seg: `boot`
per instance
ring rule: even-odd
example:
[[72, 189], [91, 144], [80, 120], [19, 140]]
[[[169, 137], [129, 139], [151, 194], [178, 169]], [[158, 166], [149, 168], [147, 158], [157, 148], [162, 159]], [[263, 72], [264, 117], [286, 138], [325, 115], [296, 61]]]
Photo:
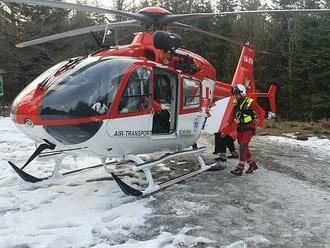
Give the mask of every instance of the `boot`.
[[250, 174], [257, 170], [258, 168], [257, 164], [255, 162], [251, 162], [253, 163], [250, 163], [248, 170], [247, 169], [246, 173]]
[[234, 152], [232, 152], [230, 156], [227, 157], [230, 159], [236, 158], [235, 159], [239, 158], [238, 154], [235, 150]]
[[219, 161], [223, 162], [227, 161], [226, 156], [226, 154], [224, 153], [220, 153], [220, 156], [219, 157], [214, 159], [215, 161]]
[[242, 176], [244, 168], [244, 164], [240, 164], [240, 162], [235, 169], [231, 171], [231, 173], [237, 176]]
[[226, 169], [227, 166], [223, 164], [217, 164], [213, 166], [207, 171], [217, 171]]

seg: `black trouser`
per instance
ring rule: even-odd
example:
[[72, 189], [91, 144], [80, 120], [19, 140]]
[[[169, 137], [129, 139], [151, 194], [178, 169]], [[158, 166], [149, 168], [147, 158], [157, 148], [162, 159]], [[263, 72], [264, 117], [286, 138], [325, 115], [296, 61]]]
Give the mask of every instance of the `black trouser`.
[[222, 136], [218, 133], [215, 133], [215, 152], [218, 153], [226, 153], [226, 149], [228, 146], [228, 148], [231, 153], [234, 152], [235, 152], [234, 139], [230, 136], [228, 135], [224, 137], [220, 137]]
[[170, 117], [170, 113], [166, 110], [161, 110], [161, 112], [159, 113], [154, 114], [153, 121], [153, 128], [152, 132], [155, 133], [169, 133], [170, 131], [170, 123], [169, 121]]

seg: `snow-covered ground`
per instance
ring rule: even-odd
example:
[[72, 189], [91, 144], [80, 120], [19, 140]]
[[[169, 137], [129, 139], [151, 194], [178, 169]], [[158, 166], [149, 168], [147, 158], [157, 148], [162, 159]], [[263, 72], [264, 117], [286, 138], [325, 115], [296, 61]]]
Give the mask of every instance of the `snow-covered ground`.
[[[330, 141], [313, 138], [303, 141], [280, 137], [255, 137], [253, 143], [253, 152], [259, 160], [260, 168], [256, 174], [239, 177], [230, 176], [229, 171], [238, 161], [229, 161], [227, 169], [223, 171], [207, 172], [148, 197], [138, 199], [124, 195], [113, 181], [85, 182], [89, 179], [106, 176], [102, 168], [83, 172], [63, 178], [32, 184], [22, 182], [6, 162], [10, 160], [21, 166], [34, 150], [34, 144], [16, 129], [9, 118], [0, 118], [0, 247], [95, 247], [99, 248], [108, 247], [151, 247], [221, 247], [232, 248], [255, 247], [330, 247]], [[42, 177], [52, 173], [53, 161], [34, 161], [27, 169], [29, 173]], [[195, 166], [195, 161], [179, 159], [169, 162], [167, 169], [155, 173], [162, 177], [168, 172], [172, 174], [181, 173], [179, 167], [189, 168], [189, 165]], [[97, 158], [77, 158], [77, 165], [73, 159], [66, 159], [63, 171], [98, 164]], [[206, 159], [212, 160], [212, 136], [203, 136], [198, 145], [207, 145], [209, 149]]]

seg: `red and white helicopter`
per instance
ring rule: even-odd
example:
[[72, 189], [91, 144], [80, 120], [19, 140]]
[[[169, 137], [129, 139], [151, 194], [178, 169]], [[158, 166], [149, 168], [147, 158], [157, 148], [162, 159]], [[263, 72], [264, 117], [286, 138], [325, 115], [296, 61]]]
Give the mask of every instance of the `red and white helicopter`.
[[[17, 47], [24, 47], [67, 37], [93, 32], [128, 26], [142, 26], [146, 31], [137, 33], [131, 44], [112, 48], [106, 48], [95, 52], [86, 57], [71, 58], [54, 66], [35, 79], [14, 100], [11, 111], [11, 117], [18, 128], [38, 144], [36, 151], [21, 168], [9, 161], [9, 163], [22, 179], [29, 182], [38, 182], [48, 178], [36, 178], [23, 170], [36, 157], [54, 157], [56, 162], [52, 177], [58, 176], [62, 160], [67, 156], [91, 155], [100, 158], [107, 172], [111, 172], [112, 176], [126, 194], [138, 196], [150, 193], [197, 174], [210, 168], [215, 164], [206, 165], [202, 155], [206, 148], [190, 148], [198, 139], [203, 128], [208, 133], [220, 132], [229, 120], [232, 107], [232, 87], [239, 83], [245, 84], [249, 97], [269, 97], [271, 110], [275, 114], [275, 86], [271, 87], [268, 93], [261, 94], [256, 92], [253, 69], [256, 53], [252, 45], [238, 43], [243, 49], [231, 84], [216, 81], [216, 70], [207, 60], [196, 54], [180, 48], [180, 37], [161, 30], [165, 27], [193, 30], [235, 43], [237, 42], [223, 36], [210, 33], [192, 26], [178, 22], [184, 20], [213, 17], [217, 15], [230, 15], [254, 13], [329, 11], [322, 9], [310, 10], [270, 10], [182, 14], [174, 15], [161, 7], [147, 7], [136, 13], [132, 13], [109, 9], [49, 0], [5, 0], [4, 2], [26, 3], [51, 7], [117, 15], [130, 18], [134, 20], [118, 22], [83, 28], [18, 44]], [[151, 170], [154, 166], [168, 159], [184, 155], [195, 156], [200, 165], [200, 169], [161, 184], [156, 183], [152, 177]], [[116, 158], [134, 161], [133, 171], [143, 171], [149, 186], [143, 190], [137, 189], [121, 180], [106, 162], [107, 158]], [[164, 151], [165, 155], [154, 161], [144, 161], [138, 154], [156, 152]]]

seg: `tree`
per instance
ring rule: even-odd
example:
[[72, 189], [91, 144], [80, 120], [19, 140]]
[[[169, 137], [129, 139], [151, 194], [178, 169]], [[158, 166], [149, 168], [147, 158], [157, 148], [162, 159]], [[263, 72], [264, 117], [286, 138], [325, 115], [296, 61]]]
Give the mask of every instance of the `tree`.
[[[284, 13], [280, 14], [246, 15], [220, 15], [214, 18], [191, 20], [188, 23], [207, 31], [244, 41], [250, 41], [256, 46], [256, 50], [268, 50], [271, 54], [264, 56], [257, 52], [255, 75], [259, 89], [266, 90], [269, 83], [275, 82], [278, 87], [278, 98], [279, 114], [281, 118], [295, 120], [314, 120], [330, 117], [329, 85], [330, 71], [330, 22], [329, 14], [293, 14]], [[10, 102], [24, 86], [40, 73], [54, 64], [67, 58], [89, 53], [97, 48], [90, 35], [80, 36], [18, 50], [14, 45], [19, 42], [74, 29], [107, 22], [104, 15], [41, 7], [13, 4], [7, 4], [0, 2], [0, 60], [1, 68], [7, 72], [5, 87], [11, 89], [6, 91], [5, 101]], [[173, 30], [183, 36], [183, 44], [190, 50], [208, 59], [217, 70], [219, 79], [226, 82], [231, 82], [235, 70], [241, 49], [227, 42], [192, 32], [184, 32]], [[131, 11], [148, 6], [161, 6], [174, 13], [213, 12], [211, 0], [141, 0], [137, 7], [135, 1], [115, 0], [114, 8]], [[262, 5], [263, 1], [259, 0], [217, 0], [215, 12], [242, 10], [251, 10], [269, 7]], [[330, 7], [330, 0], [273, 0], [276, 9], [305, 8], [319, 8]], [[120, 31], [121, 44], [127, 44], [133, 32], [131, 27]], [[86, 0], [80, 0], [81, 3], [92, 3]], [[93, 0], [93, 4], [97, 5], [97, 0]], [[103, 36], [100, 31], [99, 37]]]
[[94, 20], [78, 12], [66, 10], [16, 4], [3, 4], [0, 8], [0, 21], [1, 25], [0, 36], [0, 51], [4, 56], [0, 56], [0, 62], [8, 73], [6, 82], [11, 90], [6, 92], [5, 101], [10, 102], [18, 93], [22, 89], [39, 74], [58, 62], [73, 56], [81, 55], [83, 50], [88, 53], [95, 48], [91, 39], [85, 37], [73, 38], [21, 49], [15, 47], [16, 43], [65, 31], [73, 28], [95, 24]]

